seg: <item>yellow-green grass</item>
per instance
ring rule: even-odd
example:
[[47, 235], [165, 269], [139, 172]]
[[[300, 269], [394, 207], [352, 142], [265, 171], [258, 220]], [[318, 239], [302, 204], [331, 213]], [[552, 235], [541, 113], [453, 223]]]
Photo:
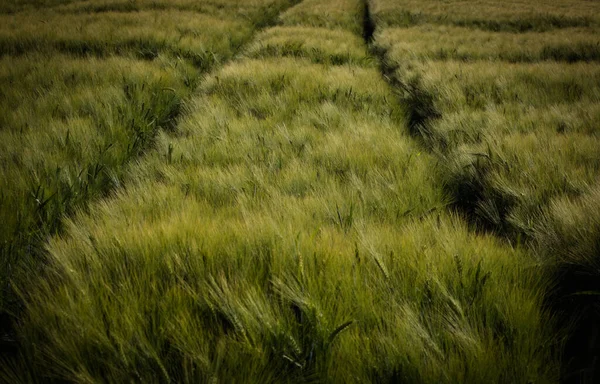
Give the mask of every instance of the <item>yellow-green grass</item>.
[[[153, 145], [135, 162], [106, 173], [106, 179], [123, 186], [90, 204], [70, 207], [63, 231], [47, 240], [43, 272], [30, 265], [20, 266], [38, 278], [16, 281], [25, 309], [17, 327], [21, 348], [15, 361], [0, 368], [4, 381], [66, 380], [76, 382], [309, 382], [554, 382], [558, 376], [560, 336], [552, 334], [553, 318], [544, 310], [543, 301], [548, 282], [531, 251], [470, 230], [463, 218], [448, 212], [449, 200], [440, 182], [456, 158], [448, 156], [466, 145], [479, 146], [487, 137], [426, 147], [411, 137], [413, 104], [401, 105], [370, 59], [362, 40], [366, 4], [357, 0], [306, 1], [281, 15], [282, 26], [263, 32], [239, 59], [204, 79], [173, 130], [157, 130]], [[77, 79], [74, 93], [63, 89], [64, 80], [51, 77], [63, 67], [97, 63], [97, 69], [114, 60], [171, 71], [184, 89], [193, 70], [189, 63], [180, 68], [172, 50], [166, 48], [154, 60], [136, 61], [129, 50], [125, 58], [53, 57], [47, 70], [39, 60], [39, 81], [17, 72], [13, 80], [35, 85], [48, 95], [38, 105], [29, 94], [10, 93], [5, 100], [26, 96], [33, 115], [57, 120], [46, 136], [34, 137], [27, 119], [9, 114], [9, 120], [26, 128], [7, 130], [11, 146], [27, 144], [40, 149], [36, 159], [86, 159], [86, 148], [102, 148], [105, 138], [81, 134], [96, 129], [95, 118], [113, 110], [132, 92], [130, 86], [114, 86], [112, 81]], [[522, 77], [537, 82], [541, 76], [519, 69], [506, 88], [482, 85], [483, 94], [465, 109], [475, 114], [494, 108], [518, 108], [509, 88]], [[424, 66], [436, 64], [416, 61], [386, 73], [410, 91], [417, 88], [425, 94], [441, 82], [434, 76], [423, 80]], [[533, 110], [548, 108], [567, 93], [557, 83], [558, 90], [527, 91], [524, 96], [534, 99]], [[130, 11], [124, 1], [97, 2], [97, 9], [73, 1], [82, 13]], [[448, 100], [431, 96], [431, 109], [445, 113], [460, 113]], [[582, 107], [596, 104], [594, 89], [574, 98]], [[73, 148], [70, 130], [78, 127], [82, 146]], [[583, 78], [573, 70], [566, 82], [580, 87]], [[151, 2], [132, 2], [130, 7], [157, 10]], [[135, 97], [147, 97], [147, 88], [134, 88]], [[233, 10], [239, 2], [224, 0], [220, 4]], [[39, 54], [1, 60], [26, 60], [43, 56]], [[446, 96], [461, 95], [461, 89], [448, 88]], [[90, 99], [96, 82], [101, 97]], [[171, 95], [176, 87], [157, 88]], [[46, 173], [46, 168], [35, 168], [30, 174]], [[7, 101], [7, 112], [20, 107]], [[112, 155], [112, 147], [95, 159]], [[16, 142], [16, 132], [29, 141]], [[498, 95], [510, 101], [502, 103], [493, 98]], [[68, 13], [68, 5], [54, 8]]]
[[[414, 55], [406, 54], [415, 44], [405, 44], [392, 38], [403, 36], [395, 33], [387, 34], [385, 30], [375, 36], [382, 39], [381, 50], [391, 53], [384, 56], [389, 73], [397, 82], [403, 101], [408, 104], [409, 118], [414, 129], [430, 148], [440, 152], [449, 171], [444, 172], [445, 182], [454, 198], [477, 217], [493, 227], [518, 233], [530, 235], [540, 210], [551, 198], [561, 194], [576, 194], [584, 192], [594, 183], [600, 165], [598, 128], [595, 122], [600, 102], [600, 66], [594, 63], [565, 64], [560, 62], [512, 63], [482, 59], [468, 62], [452, 60], [434, 60], [420, 47]], [[488, 32], [475, 32], [474, 36], [483, 35]], [[477, 52], [477, 44], [469, 47]], [[470, 52], [468, 45], [464, 51]]]
[[161, 184], [133, 189], [69, 224], [68, 237], [51, 242], [53, 272], [33, 292], [22, 335], [29, 340], [43, 340], [26, 352], [41, 372], [76, 381], [94, 381], [101, 377], [114, 381], [157, 377], [186, 382], [209, 380], [267, 382], [316, 380], [332, 382], [358, 382], [402, 379], [415, 382], [554, 381], [557, 365], [552, 358], [553, 337], [545, 332], [549, 323], [541, 310], [541, 282], [526, 255], [487, 237], [473, 237], [459, 219], [436, 215], [419, 221], [407, 220], [403, 226], [380, 225], [369, 221], [346, 233], [334, 223], [325, 222], [320, 226], [311, 216], [310, 204], [272, 200], [266, 213], [244, 207], [244, 201], [254, 197], [239, 195], [240, 204], [216, 210], [213, 205], [174, 186]]
[[247, 56], [255, 58], [284, 56], [289, 57], [307, 58], [316, 63], [337, 65], [342, 64], [351, 64], [363, 66], [372, 66], [376, 64], [370, 55], [366, 52], [362, 38], [348, 31], [337, 29], [318, 28], [303, 26], [281, 26], [268, 29], [259, 35], [255, 41], [246, 52]]
[[[313, 211], [317, 219], [348, 226], [338, 215], [358, 215], [361, 211], [379, 213], [380, 220], [392, 222], [407, 215], [420, 215], [444, 204], [441, 193], [418, 175], [426, 175], [431, 159], [406, 139], [404, 134], [395, 122], [398, 118], [393, 99], [374, 69], [355, 67], [326, 67], [301, 60], [281, 59], [247, 60], [228, 66], [203, 84], [193, 112], [180, 126], [176, 136], [160, 135], [157, 152], [152, 159], [154, 168], [140, 167], [141, 181], [155, 174], [172, 181], [192, 194], [197, 192], [217, 208], [236, 204], [236, 195], [248, 193], [267, 208], [280, 193], [293, 201], [319, 190]], [[355, 191], [354, 201], [346, 201], [347, 188]], [[426, 180], [433, 180], [433, 175], [427, 175]], [[167, 156], [170, 164], [163, 164]]]
[[[564, 193], [575, 194], [586, 191], [595, 181], [600, 162], [597, 155], [600, 144], [597, 125], [594, 121], [598, 113], [600, 98], [600, 66], [594, 63], [565, 64], [560, 62], [509, 63], [502, 61], [502, 55], [510, 55], [518, 50], [514, 41], [525, 41], [534, 35], [538, 44], [525, 48], [524, 52], [534, 52], [542, 41], [562, 35], [563, 31], [517, 34], [462, 30], [462, 36], [469, 41], [460, 45], [462, 61], [437, 55], [439, 47], [447, 44], [442, 37], [447, 27], [424, 26], [405, 29], [382, 29], [376, 35], [377, 47], [383, 52], [387, 71], [402, 91], [401, 96], [409, 106], [409, 119], [429, 147], [440, 151], [451, 171], [445, 173], [451, 193], [486, 221], [500, 228], [512, 227], [519, 232], [530, 234], [540, 208], [553, 197]], [[484, 53], [487, 39], [494, 39], [491, 45], [500, 52], [490, 61]], [[421, 35], [432, 44], [415, 44]], [[440, 35], [440, 40], [436, 45], [431, 39]]]
[[48, 198], [58, 202], [72, 194], [84, 193], [89, 186], [76, 184], [88, 182], [93, 168], [99, 167], [98, 171], [108, 176], [114, 166], [119, 166], [144, 147], [136, 144], [136, 140], [146, 140], [158, 126], [167, 126], [176, 113], [182, 97], [189, 92], [189, 86], [194, 84], [197, 73], [188, 63], [157, 59], [151, 63], [124, 58], [94, 59], [76, 59], [59, 55], [47, 56], [35, 54], [18, 58], [5, 57], [0, 62], [0, 79], [11, 87], [3, 87], [0, 97], [2, 109], [0, 134], [2, 181], [2, 243], [6, 243], [20, 229], [26, 229], [36, 221], [42, 205]]
[[3, 0], [0, 4], [0, 13], [7, 13], [9, 14], [27, 10], [35, 9], [39, 9], [63, 4], [67, 4], [71, 2], [77, 0]]
[[566, 194], [574, 196], [586, 192], [596, 182], [600, 164], [600, 143], [597, 122], [600, 111], [600, 103], [563, 103], [544, 108], [532, 108], [518, 105], [496, 106], [484, 110], [449, 113], [431, 125], [429, 133], [432, 145], [455, 146], [442, 155], [451, 172], [445, 173], [449, 189], [466, 204], [476, 204], [467, 209], [477, 211], [477, 215], [494, 226], [530, 235], [539, 220], [539, 214], [552, 198]]
[[121, 58], [93, 59], [76, 59], [59, 55], [30, 54], [17, 58], [5, 57], [0, 60], [0, 75], [3, 86], [0, 95], [1, 124], [0, 137], [0, 200], [2, 227], [0, 233], [1, 255], [0, 276], [3, 309], [7, 309], [3, 300], [10, 295], [10, 280], [19, 278], [19, 270], [23, 263], [39, 263], [39, 239], [60, 228], [61, 217], [92, 198], [98, 197], [119, 183], [122, 169], [128, 160], [138, 155], [148, 146], [157, 130], [173, 125], [183, 97], [190, 93], [198, 73], [192, 66], [185, 62], [160, 57], [150, 62]]
[[576, 196], [589, 190], [590, 186], [597, 180], [600, 167], [600, 140], [579, 134], [567, 135], [558, 135], [552, 133], [540, 133], [514, 134], [496, 138], [487, 138], [477, 145], [463, 146], [449, 156], [448, 164], [449, 168], [446, 183], [453, 194], [466, 194], [466, 198], [472, 198], [469, 193], [475, 194], [477, 201], [474, 208], [477, 216], [497, 228], [531, 236], [531, 231], [535, 229], [541, 211], [553, 197], [564, 195]]
[[446, 1], [428, 0], [371, 0], [371, 13], [380, 28], [395, 26], [406, 26], [431, 23], [456, 25], [486, 30], [501, 31], [515, 31], [519, 32], [532, 30], [539, 31], [569, 27], [596, 26], [600, 23], [600, 4], [594, 1], [582, 0], [509, 0], [505, 1], [483, 0], [450, 0]]
[[90, 14], [62, 14], [54, 12], [31, 12], [0, 16], [0, 53], [6, 55], [22, 54], [32, 51], [59, 51], [79, 55], [90, 55], [132, 54], [141, 58], [153, 58], [162, 52], [187, 59], [203, 70], [209, 70], [215, 63], [228, 59], [246, 41], [252, 30], [252, 25], [243, 20], [225, 20], [192, 12], [173, 10], [143, 11], [133, 13], [113, 12]]
[[422, 90], [435, 96], [433, 107], [441, 113], [452, 112], [465, 109], [484, 109], [492, 105], [518, 104], [532, 108], [539, 108], [563, 103], [586, 102], [600, 102], [600, 65], [593, 63], [577, 63], [568, 65], [558, 62], [544, 62], [528, 64], [479, 61], [468, 63], [453, 61], [427, 61], [423, 62], [413, 61], [399, 62], [400, 66], [397, 70], [397, 75], [409, 84], [418, 82]]
[[[101, 372], [111, 380], [122, 381], [135, 376], [162, 375], [170, 380], [271, 381], [313, 379], [334, 382], [356, 382], [403, 379], [428, 382], [552, 380], [556, 374], [546, 316], [541, 310], [541, 277], [535, 273], [535, 263], [525, 252], [503, 245], [489, 237], [472, 235], [461, 220], [443, 213], [444, 197], [436, 183], [432, 156], [421, 152], [398, 123], [393, 98], [375, 70], [356, 67], [320, 66], [300, 59], [243, 60], [226, 67], [205, 82], [176, 134], [161, 133], [155, 150], [130, 169], [126, 190], [70, 220], [65, 236], [53, 239], [49, 245], [51, 273], [30, 292], [28, 316], [22, 332], [28, 339], [46, 341], [29, 352], [50, 372], [68, 379], [93, 382]], [[79, 335], [66, 337], [67, 329], [79, 329]]]
[[62, 13], [85, 13], [120, 12], [136, 12], [144, 10], [160, 10], [173, 9], [203, 13], [225, 19], [250, 20], [255, 24], [262, 27], [273, 22], [282, 7], [287, 7], [291, 3], [295, 3], [299, 0], [248, 0], [244, 1], [234, 0], [138, 0], [91, 0], [75, 1], [71, 0], [52, 9]]
[[283, 25], [289, 26], [298, 25], [327, 28], [332, 29], [343, 29], [354, 33], [359, 36], [363, 34], [364, 8], [364, 1], [360, 0], [329, 0], [325, 2], [318, 0], [304, 0], [299, 4], [283, 13], [280, 18]]
[[[537, 123], [532, 116], [538, 116], [542, 120], [552, 119], [556, 133], [585, 132], [593, 136], [598, 131], [593, 122], [600, 100], [600, 66], [589, 63], [579, 63], [568, 65], [556, 62], [543, 62], [532, 64], [518, 64], [499, 62], [478, 61], [466, 63], [453, 60], [444, 61], [420, 60], [397, 61], [386, 57], [389, 76], [396, 78], [403, 93], [402, 97], [410, 107], [413, 120], [442, 117], [427, 127], [434, 141], [444, 148], [453, 147], [465, 140], [470, 141], [481, 138], [486, 134], [497, 135], [507, 131], [537, 130]], [[510, 121], [515, 127], [508, 126], [499, 131], [498, 119]], [[449, 140], [447, 131], [455, 131], [460, 140]], [[556, 111], [563, 113], [563, 119], [559, 118]], [[459, 137], [464, 132], [466, 137]]]
[[[471, 232], [462, 219], [446, 212], [448, 202], [438, 181], [436, 159], [411, 138], [396, 99], [375, 68], [345, 62], [341, 65], [317, 64], [314, 57], [287, 57], [285, 51], [253, 56], [257, 45], [282, 33], [282, 27], [262, 34], [246, 56], [221, 69], [202, 83], [175, 131], [159, 133], [154, 150], [129, 167], [123, 189], [67, 220], [65, 234], [50, 239], [47, 274], [24, 292], [27, 314], [20, 329], [23, 359], [40, 378], [46, 375], [79, 382], [135, 380], [253, 382], [501, 382], [554, 381], [557, 375], [556, 337], [550, 334], [552, 319], [542, 310], [544, 280], [529, 252]], [[298, 29], [325, 57], [333, 52], [329, 41], [315, 42], [310, 19]], [[322, 2], [322, 14], [335, 15], [340, 2]], [[366, 51], [363, 41], [347, 40], [350, 52]], [[283, 15], [298, 15], [307, 8], [303, 7]]]
[[600, 39], [598, 28], [570, 28], [560, 29], [544, 32], [525, 32], [521, 33], [507, 32], [474, 31], [469, 28], [446, 25], [425, 24], [406, 28], [385, 28], [378, 36], [378, 44], [387, 50], [387, 55], [389, 59], [397, 62], [411, 60], [425, 61], [430, 60], [449, 60], [472, 61], [479, 60], [521, 62], [533, 62], [550, 60], [571, 62], [582, 61], [600, 61]]
[[512, 104], [496, 106], [490, 105], [484, 109], [465, 109], [449, 112], [431, 126], [430, 133], [435, 136], [435, 141], [444, 146], [462, 144], [474, 144], [481, 143], [482, 139], [493, 134], [500, 136], [511, 134], [525, 134], [539, 132], [544, 135], [552, 132], [556, 134], [578, 134], [593, 138], [598, 135], [598, 127], [597, 122], [600, 117], [600, 103], [585, 102], [561, 103], [542, 108], [532, 108], [526, 105]]
[[195, 0], [4, 0], [0, 6], [0, 13], [13, 14], [23, 11], [28, 11], [38, 12], [42, 9], [63, 13], [78, 13], [129, 12], [137, 12], [147, 10], [176, 10], [197, 12], [226, 19], [251, 20], [255, 25], [263, 26], [271, 22], [283, 7], [289, 6], [289, 2], [285, 0], [248, 0], [244, 1], [232, 0], [205, 0], [201, 1]]
[[[0, 36], [2, 56], [0, 60], [0, 143], [1, 216], [3, 224], [0, 234], [0, 327], [5, 329], [7, 312], [13, 309], [12, 281], [31, 277], [20, 272], [27, 264], [42, 265], [41, 243], [46, 236], [60, 230], [62, 218], [91, 199], [102, 196], [119, 184], [125, 164], [149, 148], [158, 129], [173, 127], [183, 101], [195, 87], [202, 73], [232, 56], [257, 28], [282, 9], [286, 2], [265, 0], [245, 5], [270, 8], [253, 19], [240, 16], [238, 21], [173, 10], [121, 13], [107, 12], [99, 14], [60, 14], [53, 11], [21, 12], [1, 16]], [[226, 0], [223, 5], [234, 4]]]
[[[560, 320], [558, 329], [567, 332], [565, 347], [562, 351], [561, 379], [567, 382], [596, 382], [598, 377], [597, 362], [598, 286], [598, 176], [600, 169], [600, 142], [598, 122], [600, 110], [600, 67], [597, 63], [596, 3], [572, 1], [564, 2], [496, 3], [496, 11], [491, 3], [471, 2], [471, 7], [458, 8], [445, 19], [435, 15], [446, 7], [458, 6], [458, 2], [424, 2], [409, 4], [412, 10], [424, 10], [419, 19], [408, 20], [419, 13], [406, 13], [403, 8], [410, 2], [390, 2], [373, 0], [376, 25], [375, 50], [380, 56], [385, 75], [405, 105], [412, 132], [439, 158], [441, 180], [459, 208], [475, 223], [493, 230], [513, 243], [525, 242], [538, 255], [543, 267], [538, 271], [549, 276], [544, 292], [546, 304]], [[387, 25], [406, 25], [429, 22], [443, 25], [425, 24], [409, 28], [386, 28]], [[392, 7], [408, 18], [395, 24]], [[483, 29], [519, 32], [488, 32]], [[447, 24], [469, 26], [461, 28]]]

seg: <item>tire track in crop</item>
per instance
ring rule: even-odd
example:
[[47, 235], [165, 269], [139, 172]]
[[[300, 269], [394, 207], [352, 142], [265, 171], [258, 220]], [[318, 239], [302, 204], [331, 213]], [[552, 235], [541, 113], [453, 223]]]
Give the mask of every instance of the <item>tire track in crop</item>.
[[[370, 50], [377, 59], [382, 76], [394, 91], [401, 104], [406, 107], [408, 129], [411, 135], [427, 150], [443, 162], [450, 149], [444, 138], [437, 136], [435, 131], [430, 127], [442, 118], [442, 112], [435, 107], [434, 95], [425, 90], [418, 76], [407, 80], [398, 75], [400, 64], [388, 59], [388, 52], [386, 48], [376, 44], [373, 40], [373, 34], [377, 26], [370, 9], [370, 0], [364, 0], [365, 6], [365, 25], [373, 26], [367, 40]], [[497, 221], [487, 220], [477, 213], [478, 206], [489, 198], [485, 192], [488, 188], [485, 181], [487, 169], [485, 161], [480, 162], [479, 158], [474, 167], [475, 171], [475, 177], [464, 179], [455, 180], [451, 183], [444, 183], [445, 192], [452, 198], [452, 208], [463, 214], [469, 223], [475, 228], [482, 229], [504, 236], [509, 234], [510, 230], [504, 220], [511, 208], [510, 202], [502, 200], [500, 195], [497, 196], [496, 206], [501, 207], [498, 213], [501, 219]]]
[[[435, 107], [434, 96], [422, 88], [419, 77], [408, 81], [398, 76], [399, 64], [388, 59], [386, 49], [374, 42], [374, 36], [377, 26], [370, 9], [370, 0], [363, 0], [364, 6], [363, 20], [364, 30], [364, 38], [372, 55], [376, 58], [381, 74], [390, 87], [400, 103], [405, 109], [408, 130], [411, 136], [418, 141], [423, 148], [435, 156], [439, 156], [445, 153], [448, 145], [437, 137], [429, 127], [442, 117], [442, 113]], [[481, 183], [484, 178], [480, 173], [486, 170], [477, 171], [481, 177], [464, 182], [460, 182], [451, 191], [446, 187], [446, 191], [452, 198], [452, 207], [463, 213], [469, 222], [481, 225], [485, 228], [493, 231], [500, 229], [491, 223], [481, 221], [475, 214], [475, 208], [484, 198], [485, 186]]]

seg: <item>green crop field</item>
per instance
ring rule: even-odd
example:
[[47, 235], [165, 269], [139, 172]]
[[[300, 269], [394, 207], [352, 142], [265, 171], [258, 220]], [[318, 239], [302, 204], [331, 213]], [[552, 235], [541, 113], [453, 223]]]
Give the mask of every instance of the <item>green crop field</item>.
[[186, 383], [593, 383], [600, 380], [600, 32], [600, 1], [583, 0], [1, 0], [0, 13], [0, 382], [115, 383], [131, 382]]

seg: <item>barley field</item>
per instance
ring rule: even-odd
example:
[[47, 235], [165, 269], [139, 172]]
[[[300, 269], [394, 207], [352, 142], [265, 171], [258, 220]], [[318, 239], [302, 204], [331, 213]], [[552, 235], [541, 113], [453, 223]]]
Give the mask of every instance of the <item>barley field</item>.
[[0, 6], [0, 367], [0, 380], [8, 383], [237, 382], [266, 383], [592, 383], [598, 380], [600, 261], [600, 2], [581, 0], [447, 0], [4, 0]]

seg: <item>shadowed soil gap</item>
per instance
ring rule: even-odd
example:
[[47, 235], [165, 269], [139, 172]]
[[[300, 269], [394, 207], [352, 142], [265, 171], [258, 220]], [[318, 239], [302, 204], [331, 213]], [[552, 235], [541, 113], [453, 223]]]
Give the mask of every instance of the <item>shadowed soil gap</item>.
[[373, 35], [375, 30], [375, 25], [370, 12], [370, 8], [367, 0], [363, 0], [363, 37], [367, 44], [371, 44], [373, 39]]

